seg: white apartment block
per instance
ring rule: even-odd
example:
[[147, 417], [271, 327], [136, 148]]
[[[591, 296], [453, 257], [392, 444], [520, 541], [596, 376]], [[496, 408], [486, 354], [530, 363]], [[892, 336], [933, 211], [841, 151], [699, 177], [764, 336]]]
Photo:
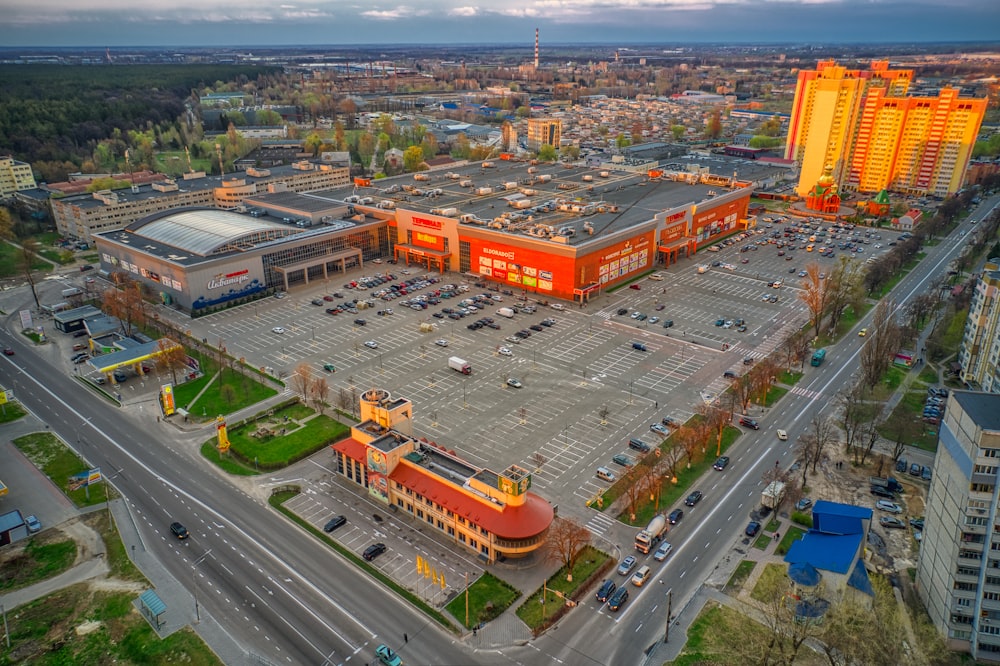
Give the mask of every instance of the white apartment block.
[[958, 359], [961, 366], [961, 378], [969, 387], [993, 393], [1000, 393], [1000, 371], [997, 366], [1000, 361], [1000, 259], [994, 258], [986, 262], [982, 274], [978, 280], [972, 297]]

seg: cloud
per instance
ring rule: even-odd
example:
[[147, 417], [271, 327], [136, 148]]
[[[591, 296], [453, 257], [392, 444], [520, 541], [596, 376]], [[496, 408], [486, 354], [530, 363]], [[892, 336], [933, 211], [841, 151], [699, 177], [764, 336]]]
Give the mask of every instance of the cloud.
[[449, 10], [448, 14], [452, 16], [461, 17], [473, 17], [479, 14], [478, 8], [474, 7], [465, 6], [463, 7], [456, 7]]
[[360, 16], [382, 21], [391, 21], [428, 15], [429, 11], [425, 9], [417, 9], [404, 5], [400, 5], [393, 9], [387, 10], [372, 10], [361, 12]]

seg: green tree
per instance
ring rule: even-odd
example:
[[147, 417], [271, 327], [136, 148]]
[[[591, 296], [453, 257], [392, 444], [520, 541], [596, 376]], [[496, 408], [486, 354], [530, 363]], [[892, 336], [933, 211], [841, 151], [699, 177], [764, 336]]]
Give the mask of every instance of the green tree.
[[424, 160], [424, 154], [423, 149], [419, 146], [411, 146], [405, 150], [403, 156], [404, 170], [408, 172], [414, 172], [422, 169]]
[[230, 111], [225, 114], [226, 118], [230, 124], [240, 126], [245, 126], [248, 124], [247, 120], [245, 116], [242, 112], [237, 110], [238, 111]]
[[313, 156], [317, 156], [323, 141], [319, 134], [314, 132], [305, 138], [304, 145], [306, 151], [311, 152]]
[[682, 125], [673, 125], [669, 128], [672, 134], [675, 141], [678, 141], [683, 138], [686, 133], [686, 128]]
[[557, 155], [555, 148], [549, 144], [544, 144], [539, 148], [538, 155], [538, 159], [542, 161], [551, 162], [556, 161]]
[[619, 133], [615, 140], [616, 145], [619, 149], [627, 147], [631, 145], [632, 141], [623, 134], [625, 133]]
[[575, 145], [569, 145], [561, 148], [559, 152], [561, 156], [565, 157], [572, 160], [579, 160], [580, 150], [579, 146]]
[[754, 148], [764, 148], [766, 149], [773, 148], [783, 143], [783, 141], [779, 138], [768, 136], [758, 135], [751, 138], [749, 142], [749, 147]]
[[421, 144], [422, 152], [425, 160], [433, 159], [438, 153], [439, 145], [437, 140], [433, 133], [426, 133], [423, 137]]
[[459, 133], [455, 139], [454, 146], [451, 152], [452, 156], [458, 159], [469, 159], [471, 155], [471, 148], [470, 143], [467, 137], [464, 133]]
[[265, 109], [255, 114], [256, 124], [268, 126], [280, 126], [285, 122], [279, 113], [270, 109]]

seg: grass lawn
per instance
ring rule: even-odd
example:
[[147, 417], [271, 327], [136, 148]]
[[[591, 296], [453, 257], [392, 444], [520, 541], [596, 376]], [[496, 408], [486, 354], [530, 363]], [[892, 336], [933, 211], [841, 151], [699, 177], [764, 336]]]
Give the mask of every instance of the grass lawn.
[[928, 366], [925, 366], [921, 371], [918, 377], [919, 381], [929, 386], [938, 383], [938, 373], [936, 369]]
[[[764, 405], [766, 407], [770, 407], [779, 400], [787, 393], [789, 389], [779, 386], [773, 385], [768, 389]], [[755, 405], [760, 403], [755, 401]]]
[[485, 571], [481, 577], [468, 586], [468, 621], [466, 621], [466, 594], [460, 592], [446, 607], [447, 611], [468, 629], [495, 618], [502, 613], [520, 596], [520, 592], [504, 581]]
[[539, 588], [523, 602], [516, 612], [517, 616], [533, 630], [544, 625], [546, 618], [551, 618], [554, 612], [566, 604], [566, 600], [553, 592], [558, 592], [567, 598], [571, 598], [581, 585], [586, 584], [594, 573], [600, 569], [610, 557], [592, 546], [587, 546], [578, 558], [572, 572], [572, 581], [566, 581], [567, 571], [563, 566], [547, 580], [545, 602], [541, 604], [543, 588]]
[[[165, 151], [155, 154], [155, 160], [158, 168], [162, 173], [178, 176], [189, 171], [187, 157], [183, 151]], [[196, 171], [204, 171], [210, 174], [212, 166], [212, 156], [205, 157], [191, 157], [191, 167]]]
[[[666, 478], [662, 485], [659, 506], [653, 501], [649, 501], [649, 493], [642, 493], [637, 507], [635, 521], [629, 521], [628, 506], [617, 518], [633, 526], [645, 526], [654, 515], [689, 493], [694, 483], [710, 468], [716, 459], [714, 447], [710, 446], [704, 458], [692, 464], [690, 470], [684, 461], [678, 465], [676, 485]], [[741, 433], [740, 428], [728, 425], [723, 434], [721, 450], [724, 454]], [[604, 497], [604, 506], [609, 506], [613, 500], [607, 497], [616, 489], [619, 496], [625, 492], [621, 482], [613, 486]], [[647, 456], [651, 462], [655, 462], [655, 456]]]
[[6, 551], [0, 561], [0, 591], [7, 592], [30, 585], [63, 572], [73, 564], [77, 552], [76, 543], [72, 539], [64, 540], [53, 540], [63, 536], [61, 532], [52, 532], [52, 539], [47, 539], [48, 534], [44, 533], [28, 540], [22, 549], [12, 545], [16, 552]]
[[0, 406], [0, 423], [7, 423], [22, 418], [26, 413], [18, 402], [10, 402]]
[[255, 467], [251, 461], [249, 465], [229, 454], [222, 454], [217, 447], [217, 439], [212, 439], [202, 444], [200, 452], [202, 456], [227, 473], [238, 476], [253, 476], [260, 473], [259, 468]]
[[[687, 632], [687, 641], [677, 659], [666, 663], [665, 666], [742, 666], [745, 662], [742, 654], [732, 649], [732, 642], [747, 631], [761, 631], [753, 620], [733, 609], [713, 602], [704, 607]], [[672, 635], [670, 640], [680, 640]]]
[[758, 549], [762, 551], [766, 550], [773, 540], [771, 536], [766, 534], [761, 533], [753, 542], [753, 547]]
[[102, 482], [89, 489], [89, 499], [86, 487], [72, 488], [72, 477], [91, 468], [51, 433], [47, 432], [39, 432], [23, 436], [14, 440], [15, 446], [37, 467], [47, 476], [79, 507], [103, 503], [106, 499], [106, 489]]
[[780, 542], [774, 552], [779, 555], [785, 555], [790, 548], [793, 542], [799, 540], [805, 532], [805, 530], [795, 527], [790, 526], [782, 537]]
[[785, 385], [794, 386], [804, 375], [804, 373], [800, 371], [789, 371], [782, 371], [778, 378], [778, 382]]
[[[18, 267], [19, 250], [20, 249], [6, 242], [0, 242], [0, 278], [19, 276], [23, 275], [23, 271]], [[49, 262], [39, 259], [32, 263], [32, 270], [39, 271], [49, 271], [53, 270], [53, 266]]]
[[[218, 415], [231, 413], [276, 395], [277, 391], [258, 382], [256, 374], [247, 370], [245, 375], [230, 369], [224, 370], [220, 376], [212, 381], [217, 365], [203, 356], [199, 359], [205, 375], [193, 381], [174, 387], [175, 404], [188, 410], [193, 419], [213, 419]], [[211, 386], [194, 402], [196, 396], [211, 380]]]
[[[271, 469], [284, 467], [322, 448], [332, 442], [344, 438], [350, 431], [349, 427], [325, 415], [317, 415], [300, 426], [294, 421], [279, 427], [287, 429], [287, 434], [282, 435], [280, 429], [272, 428], [275, 435], [259, 437], [252, 436], [259, 424], [259, 420], [229, 431], [229, 438], [233, 451], [247, 464], [254, 464], [255, 459], [260, 468]], [[215, 443], [214, 438], [206, 443]], [[274, 416], [279, 417], [283, 411]]]
[[751, 560], [742, 560], [739, 564], [727, 583], [723, 591], [729, 593], [735, 593], [741, 588], [752, 572], [756, 563]]
[[786, 570], [788, 565], [774, 563], [766, 564], [756, 585], [751, 593], [751, 597], [757, 601], [764, 602], [768, 601], [767, 594], [775, 589], [778, 582], [782, 579], [787, 578]]
[[68, 256], [64, 256], [64, 251], [50, 248], [45, 248], [43, 249], [39, 249], [38, 254], [42, 257], [58, 264], [63, 265], [74, 262], [71, 252]]
[[772, 518], [767, 524], [764, 528], [765, 531], [773, 533], [779, 530], [781, 523], [777, 518]]
[[[965, 324], [968, 314], [968, 308], [959, 311], [955, 311], [940, 337], [938, 348], [942, 350], [948, 350], [944, 354], [950, 354], [955, 350], [959, 348], [964, 334]], [[936, 355], [933, 360], [938, 361], [942, 360], [940, 355]]]

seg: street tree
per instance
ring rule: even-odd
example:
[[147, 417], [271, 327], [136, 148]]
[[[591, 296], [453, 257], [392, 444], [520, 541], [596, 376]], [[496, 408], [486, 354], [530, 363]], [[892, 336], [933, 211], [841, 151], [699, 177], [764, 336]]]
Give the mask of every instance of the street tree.
[[114, 286], [105, 290], [102, 297], [102, 308], [106, 314], [117, 318], [122, 324], [126, 336], [131, 336], [135, 326], [142, 327], [146, 322], [146, 305], [143, 295], [143, 285], [122, 272], [115, 272], [110, 276]]
[[801, 288], [798, 297], [806, 306], [810, 316], [810, 320], [816, 336], [820, 336], [822, 320], [828, 305], [828, 286], [826, 280], [820, 278], [821, 269], [817, 263], [809, 263], [805, 268], [806, 275], [800, 282]]
[[827, 278], [827, 301], [825, 307], [828, 323], [828, 330], [834, 332], [846, 310], [856, 305], [863, 296], [863, 264], [842, 255]]
[[800, 444], [803, 453], [802, 457], [803, 463], [811, 466], [811, 470], [814, 476], [817, 472], [817, 466], [826, 456], [826, 452], [838, 441], [837, 428], [831, 420], [818, 413], [810, 420], [810, 429], [800, 437]]
[[861, 350], [860, 361], [862, 380], [871, 391], [878, 383], [890, 366], [899, 346], [900, 330], [893, 317], [894, 303], [891, 299], [882, 299], [878, 303], [873, 314], [872, 325]]
[[922, 434], [923, 427], [920, 421], [916, 420], [910, 412], [901, 409], [893, 411], [883, 424], [884, 430], [892, 443], [892, 460], [897, 462], [903, 453], [907, 445]]
[[327, 398], [329, 394], [330, 387], [325, 377], [321, 376], [312, 381], [311, 392], [313, 399], [315, 408], [319, 410], [321, 414], [324, 413], [327, 405]]
[[424, 161], [424, 150], [419, 146], [410, 146], [404, 151], [403, 156], [404, 169], [408, 172], [414, 172], [422, 170], [426, 168]]
[[641, 476], [638, 472], [635, 467], [630, 467], [622, 476], [621, 482], [624, 488], [630, 520], [634, 522], [637, 508], [643, 492], [643, 485], [641, 482]]
[[702, 421], [708, 430], [709, 436], [715, 438], [716, 448], [716, 456], [721, 455], [721, 446], [723, 435], [727, 426], [730, 424], [732, 416], [730, 412], [714, 405], [700, 405], [697, 412], [702, 416]]
[[753, 394], [753, 379], [749, 373], [733, 378], [730, 383], [730, 390], [734, 398], [734, 402], [739, 408], [742, 413], [746, 413]]
[[293, 389], [302, 396], [303, 400], [308, 400], [308, 393], [312, 383], [312, 370], [308, 363], [302, 362], [297, 365], [292, 376], [292, 381]]
[[567, 580], [572, 581], [572, 571], [577, 559], [585, 547], [590, 544], [592, 536], [588, 529], [571, 519], [560, 517], [556, 517], [550, 526], [546, 534], [546, 550], [547, 558], [560, 564], [567, 569]]
[[157, 342], [157, 351], [159, 352], [158, 363], [165, 368], [171, 373], [173, 384], [177, 385], [177, 370], [187, 370], [188, 357], [186, 350], [180, 345], [167, 338], [160, 338]]
[[845, 441], [845, 452], [853, 454], [855, 463], [860, 463], [860, 458], [856, 450], [861, 440], [865, 422], [870, 419], [872, 407], [866, 400], [867, 392], [862, 382], [857, 382], [837, 393], [837, 400], [839, 411], [840, 426], [844, 433]]

